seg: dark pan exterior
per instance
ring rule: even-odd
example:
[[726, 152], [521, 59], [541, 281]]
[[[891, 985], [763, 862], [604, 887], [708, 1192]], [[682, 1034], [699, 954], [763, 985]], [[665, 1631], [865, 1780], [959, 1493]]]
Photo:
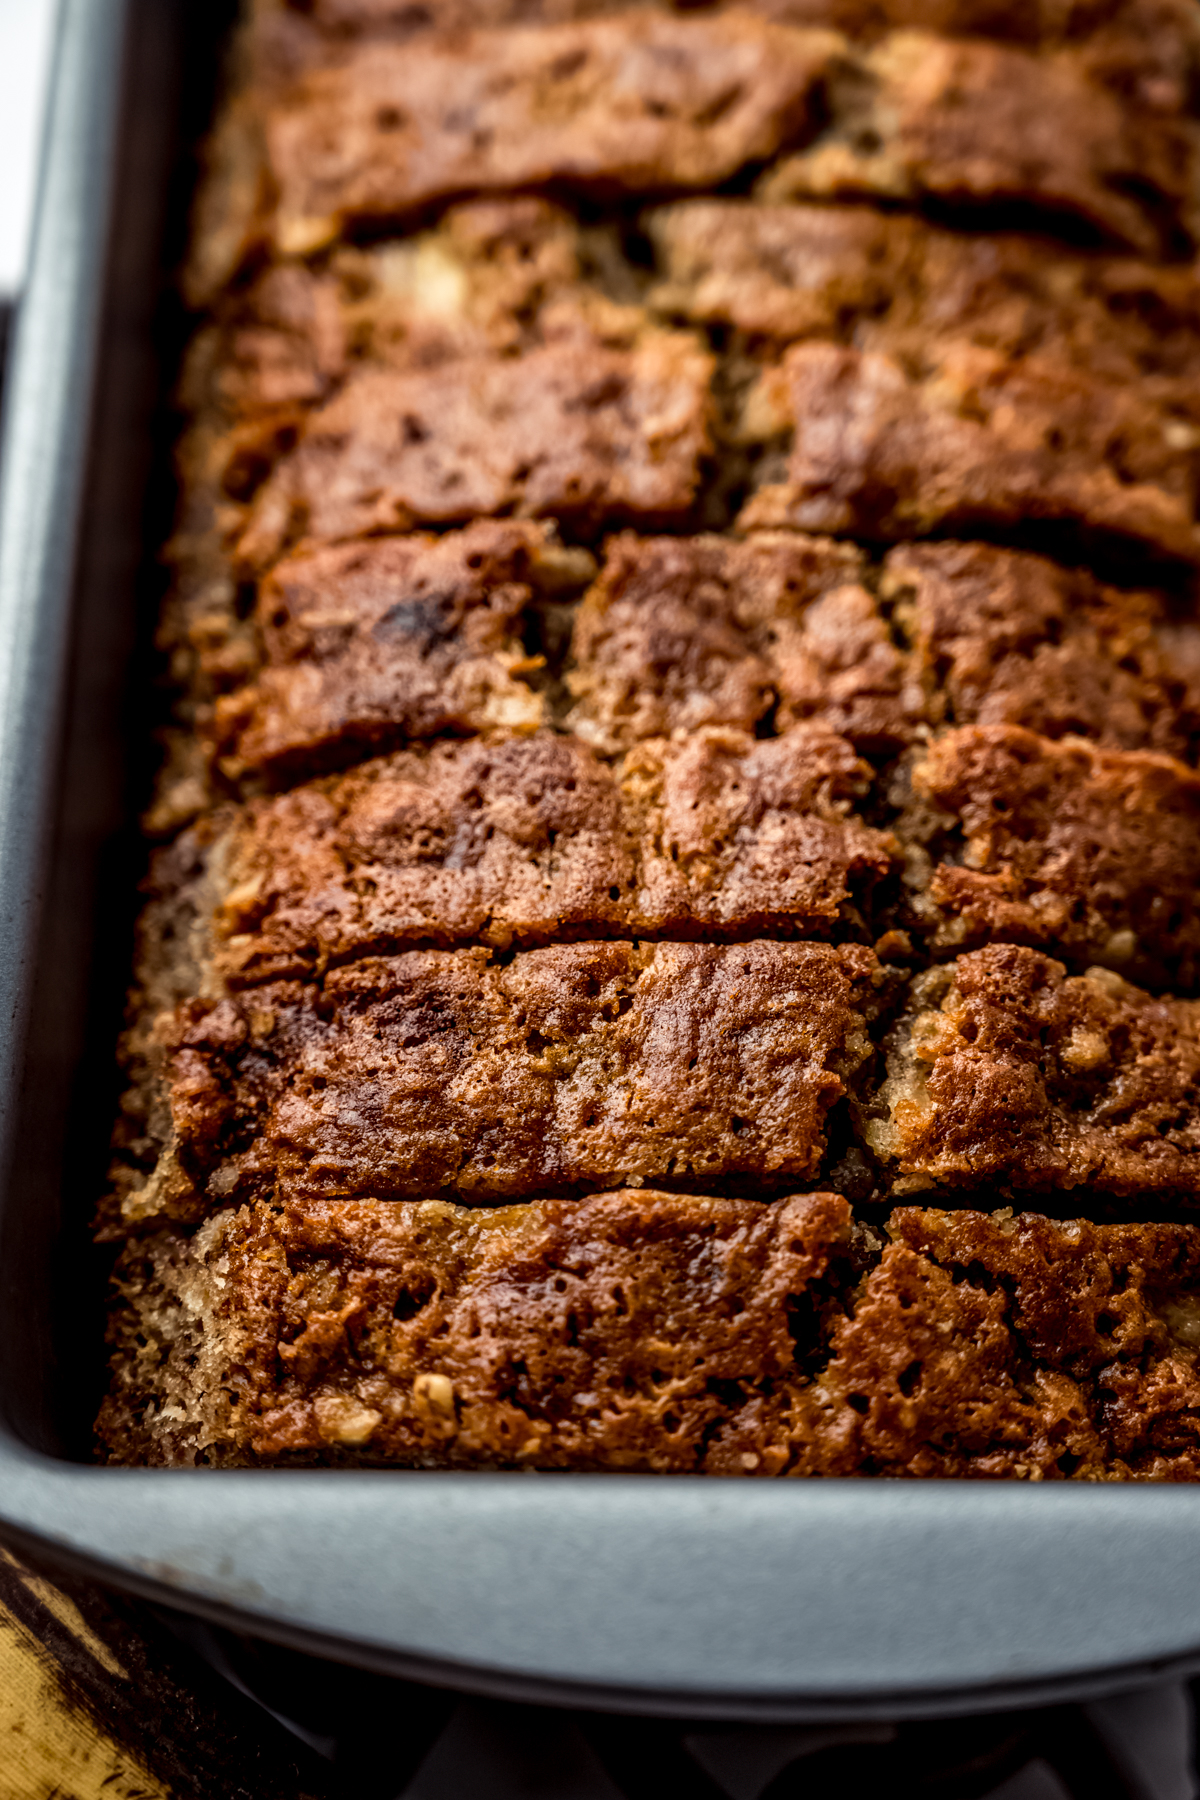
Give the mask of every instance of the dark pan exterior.
[[86, 1249], [86, 1216], [100, 1171], [116, 1076], [111, 1062], [133, 899], [137, 766], [126, 748], [150, 727], [138, 612], [155, 601], [140, 546], [154, 537], [156, 351], [169, 340], [158, 300], [166, 239], [181, 210], [168, 181], [178, 120], [187, 123], [194, 38], [214, 33], [212, 0], [66, 0], [33, 266], [7, 393], [0, 513], [0, 1131], [6, 1172], [0, 1196], [0, 1533], [124, 1586], [277, 1639], [380, 1668], [492, 1693], [652, 1711], [775, 1720], [942, 1712], [1081, 1695], [1200, 1666], [1200, 1492], [1183, 1488], [868, 1483], [749, 1483], [605, 1476], [131, 1471], [87, 1467], [87, 1423], [98, 1396], [101, 1269]]

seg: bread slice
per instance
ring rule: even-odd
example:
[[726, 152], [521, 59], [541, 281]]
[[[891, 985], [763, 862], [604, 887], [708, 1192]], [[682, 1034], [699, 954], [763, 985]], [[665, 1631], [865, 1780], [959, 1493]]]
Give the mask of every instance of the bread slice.
[[966, 207], [1019, 205], [1027, 218], [1048, 223], [1075, 220], [1111, 242], [1151, 255], [1169, 252], [1194, 231], [1197, 142], [1184, 81], [1167, 84], [1162, 108], [1146, 102], [1135, 83], [1124, 89], [1070, 47], [1035, 53], [1022, 47], [960, 39], [921, 29], [897, 30], [833, 71], [824, 131], [766, 175], [759, 190], [767, 200], [874, 196], [884, 200]]
[[310, 978], [333, 966], [418, 944], [524, 946], [603, 937], [870, 936], [876, 888], [900, 865], [895, 837], [866, 825], [855, 809], [871, 791], [872, 773], [843, 738], [814, 723], [769, 740], [711, 727], [686, 741], [658, 740], [641, 745], [614, 771], [577, 739], [544, 731], [528, 736], [452, 741], [398, 752], [349, 772], [211, 815], [156, 856], [151, 877], [156, 938], [194, 931], [200, 992], [209, 995], [269, 980]]
[[967, 726], [938, 738], [912, 769], [914, 832], [909, 845], [909, 885], [915, 908], [936, 950], [967, 948], [996, 938], [1050, 948], [1077, 970], [1099, 962], [1131, 978], [1179, 993], [1196, 991], [1200, 945], [1200, 777], [1172, 758], [1143, 752], [1107, 751], [1075, 738], [1054, 742], [1016, 726]]
[[575, 623], [567, 685], [576, 702], [565, 722], [605, 754], [616, 754], [645, 738], [667, 736], [717, 724], [749, 731], [785, 730], [798, 720], [818, 717], [867, 753], [892, 751], [911, 741], [923, 715], [923, 695], [907, 679], [906, 662], [866, 581], [868, 560], [854, 545], [785, 532], [756, 534], [742, 542], [725, 537], [647, 538], [625, 533], [611, 540], [598, 579], [587, 593]]
[[558, 182], [607, 194], [708, 187], [766, 160], [803, 132], [817, 87], [842, 43], [834, 32], [788, 30], [737, 11], [680, 18], [646, 7], [588, 21], [482, 30], [460, 39], [429, 37], [405, 45], [365, 44], [312, 74], [268, 105], [264, 125], [267, 177], [277, 199], [267, 221], [271, 243], [282, 254], [306, 254], [332, 241], [354, 222], [400, 219], [468, 193], [546, 188]]
[[[224, 781], [234, 785], [249, 776], [272, 786], [343, 765], [403, 741], [492, 730], [533, 730], [544, 720], [543, 702], [527, 678], [536, 671], [521, 641], [523, 615], [536, 597], [575, 585], [593, 567], [587, 553], [564, 551], [546, 528], [522, 522], [480, 520], [460, 532], [380, 538], [288, 558], [259, 591], [254, 619], [254, 679], [218, 697], [201, 728]], [[217, 618], [212, 639], [213, 654], [222, 655], [230, 639]]]
[[1200, 565], [1194, 477], [1195, 425], [1182, 419], [1173, 433], [1151, 396], [1032, 357], [1017, 360], [969, 343], [951, 341], [927, 378], [911, 374], [898, 357], [831, 343], [795, 344], [763, 378], [748, 406], [746, 432], [768, 438], [783, 434], [789, 441], [783, 480], [766, 480], [738, 515], [742, 530], [791, 526], [806, 531], [845, 533], [876, 539], [1025, 531], [1082, 533], [1094, 558], [1108, 554]]
[[1001, 230], [951, 230], [915, 213], [825, 202], [770, 203], [739, 198], [684, 199], [646, 213], [644, 225], [654, 247], [657, 280], [647, 298], [652, 310], [699, 325], [732, 328], [761, 345], [824, 337], [897, 357], [918, 372], [936, 368], [946, 343], [957, 338], [1016, 357], [1032, 356], [1072, 368], [1097, 382], [1135, 384], [1183, 419], [1195, 412], [1191, 375], [1200, 327], [1200, 286], [1194, 264], [1137, 259], [1101, 249], [1052, 245], [1045, 236]]
[[260, 574], [294, 543], [319, 544], [517, 512], [558, 518], [586, 527], [640, 520], [650, 527], [689, 519], [700, 478], [700, 459], [707, 451], [711, 357], [687, 332], [650, 332], [633, 348], [608, 346], [592, 332], [566, 336], [515, 359], [486, 354], [458, 357], [444, 367], [356, 371], [330, 402], [306, 420], [296, 448], [287, 450], [255, 498], [232, 552], [239, 568]]
[[911, 1008], [895, 1035], [877, 1117], [867, 1125], [868, 1140], [893, 1172], [893, 1193], [1002, 1183], [1014, 1192], [1053, 1194], [1056, 1209], [1074, 1194], [1125, 1196], [1130, 1205], [1194, 1204], [1200, 1167], [1200, 1002], [1150, 996], [1105, 967], [1069, 977], [1062, 964], [1030, 948], [998, 943], [922, 973], [913, 983]]
[[112, 1328], [116, 1378], [99, 1427], [110, 1460], [180, 1466], [298, 1463], [649, 1470], [737, 1475], [861, 1475], [1180, 1480], [1200, 1474], [1200, 1232], [1195, 1227], [1069, 1224], [1034, 1215], [896, 1211], [883, 1231], [855, 1224], [842, 1197], [818, 1192], [770, 1203], [628, 1189], [575, 1202], [549, 1199], [478, 1211], [437, 1202], [299, 1202], [222, 1212], [191, 1237], [169, 1230], [131, 1240], [121, 1258]]
[[1104, 585], [1082, 569], [1059, 566], [1041, 557], [979, 543], [943, 542], [899, 545], [887, 553], [880, 577], [880, 594], [898, 635], [911, 647], [931, 726], [1018, 724], [1053, 740], [1078, 735], [1110, 749], [1162, 751], [1194, 767], [1200, 750], [1200, 628], [1189, 596]]
[[873, 1053], [867, 1025], [888, 1002], [893, 984], [869, 949], [756, 940], [741, 945], [608, 943], [554, 946], [496, 961], [484, 950], [410, 952], [329, 971], [321, 984], [274, 983], [216, 1003], [193, 1000], [160, 1020], [153, 1034], [163, 1063], [146, 1078], [170, 1113], [149, 1177], [126, 1182], [125, 1215], [196, 1217], [233, 1199], [285, 1191], [334, 1198], [402, 1198], [441, 1192], [492, 1201], [533, 1192], [672, 1179], [688, 1185], [742, 1177], [778, 1186], [819, 1176], [830, 1109], [853, 1092]]

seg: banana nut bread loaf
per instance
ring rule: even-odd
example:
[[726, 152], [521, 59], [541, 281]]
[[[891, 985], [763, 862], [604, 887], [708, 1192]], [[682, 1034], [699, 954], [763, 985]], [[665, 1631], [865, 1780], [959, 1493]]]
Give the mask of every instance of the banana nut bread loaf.
[[752, 0], [699, 7], [600, 0], [246, 0], [207, 154], [183, 285], [196, 320], [180, 383], [179, 505], [158, 637], [170, 699], [122, 1060], [128, 1080], [97, 1230], [116, 1255], [102, 1453], [147, 1464], [519, 1467], [761, 1474], [1200, 1480], [1200, 21], [1190, 0], [1106, 0], [1013, 8], [982, 0]]

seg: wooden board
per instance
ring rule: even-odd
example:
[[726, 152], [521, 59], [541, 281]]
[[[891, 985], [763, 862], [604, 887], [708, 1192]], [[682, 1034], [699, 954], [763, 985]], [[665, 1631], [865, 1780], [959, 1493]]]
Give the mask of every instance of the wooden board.
[[147, 1608], [39, 1569], [0, 1548], [0, 1800], [210, 1800], [324, 1800], [344, 1790], [327, 1763], [193, 1657]]

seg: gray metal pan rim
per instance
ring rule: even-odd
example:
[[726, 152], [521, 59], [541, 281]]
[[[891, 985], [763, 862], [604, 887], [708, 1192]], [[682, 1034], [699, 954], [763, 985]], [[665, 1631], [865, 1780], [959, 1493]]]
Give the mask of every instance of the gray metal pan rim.
[[0, 1444], [0, 1523], [15, 1541], [169, 1604], [284, 1642], [393, 1673], [504, 1697], [688, 1716], [775, 1720], [944, 1714], [1084, 1697], [1200, 1668], [1200, 1600], [1195, 1585], [1196, 1501], [1191, 1489], [888, 1482], [772, 1483], [683, 1477], [299, 1471], [155, 1471], [80, 1469], [35, 1454], [11, 1440]]
[[[1079, 1697], [1200, 1667], [1200, 1495], [1190, 1489], [883, 1482], [762, 1483], [631, 1476], [98, 1470], [53, 1460], [0, 1430], [0, 1536], [136, 1592], [266, 1636], [376, 1668], [492, 1694], [586, 1706], [764, 1720], [933, 1714]], [[50, 820], [69, 634], [73, 546], [83, 487], [113, 171], [126, 0], [64, 0], [31, 271], [7, 391], [0, 487], [0, 1153], [11, 1145]], [[17, 1183], [9, 1182], [0, 1206], [18, 1206]]]

